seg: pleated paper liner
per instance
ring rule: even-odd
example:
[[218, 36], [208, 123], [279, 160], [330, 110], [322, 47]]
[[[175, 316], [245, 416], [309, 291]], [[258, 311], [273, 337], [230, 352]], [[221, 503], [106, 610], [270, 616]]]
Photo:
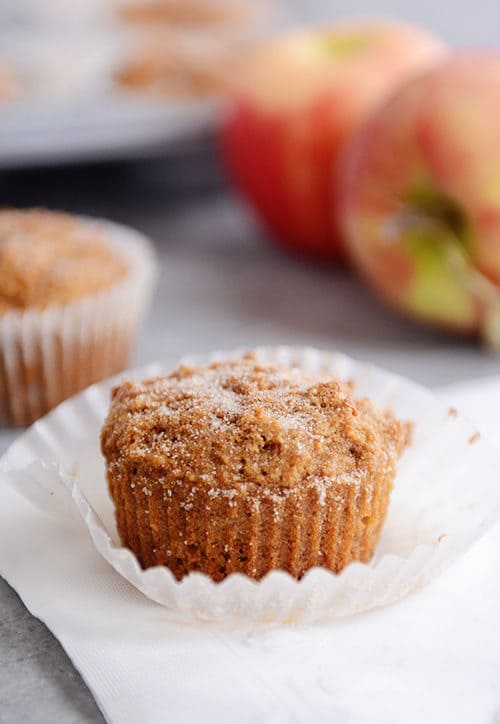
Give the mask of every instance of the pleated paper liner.
[[[66, 402], [36, 424], [13, 444], [0, 463], [3, 476], [34, 504], [58, 516], [80, 513], [97, 550], [122, 576], [151, 599], [181, 616], [223, 621], [270, 622], [315, 622], [352, 614], [395, 602], [433, 579], [500, 518], [499, 453], [476, 433], [475, 428], [420, 386], [388, 372], [337, 354], [306, 348], [256, 348], [257, 358], [295, 364], [312, 374], [329, 375], [353, 382], [355, 396], [370, 396], [379, 407], [393, 409], [398, 417], [415, 421], [415, 438], [400, 462], [387, 518], [376, 553], [369, 563], [351, 563], [339, 575], [317, 566], [298, 581], [283, 571], [273, 571], [258, 582], [238, 573], [217, 584], [203, 574], [193, 573], [178, 582], [165, 566], [143, 570], [135, 556], [120, 545], [99, 448], [99, 432], [109, 406], [109, 391], [113, 381], [98, 384]], [[139, 380], [158, 373], [168, 373], [171, 369], [160, 365], [131, 372], [128, 376]], [[241, 355], [242, 349], [182, 361], [203, 363]], [[87, 535], [85, 529], [75, 528], [75, 534]]]
[[102, 292], [65, 305], [54, 305], [42, 310], [14, 310], [0, 317], [0, 424], [28, 425], [67, 398], [91, 384], [123, 370], [127, 365], [132, 344], [148, 303], [155, 274], [154, 256], [151, 245], [143, 235], [129, 228], [108, 221], [82, 219], [82, 223], [96, 228], [120, 258], [124, 260], [128, 270], [125, 278]]
[[[135, 553], [144, 568], [164, 564], [179, 578], [198, 569], [220, 582], [228, 573], [240, 572], [259, 580], [271, 570], [282, 569], [299, 578], [312, 567], [322, 566], [334, 571], [340, 571], [348, 561], [369, 561], [379, 536], [390, 494], [390, 474], [380, 476], [372, 490], [338, 481], [325, 485], [324, 481], [314, 481], [304, 489], [275, 491], [269, 488], [253, 490], [250, 496], [243, 491], [222, 489], [212, 486], [198, 486], [195, 497], [190, 486], [176, 486], [168, 490], [167, 504], [164, 490], [160, 485], [150, 489], [135, 485], [125, 471], [115, 471], [109, 486], [117, 508], [117, 525], [121, 541]], [[200, 518], [206, 522], [200, 539]]]

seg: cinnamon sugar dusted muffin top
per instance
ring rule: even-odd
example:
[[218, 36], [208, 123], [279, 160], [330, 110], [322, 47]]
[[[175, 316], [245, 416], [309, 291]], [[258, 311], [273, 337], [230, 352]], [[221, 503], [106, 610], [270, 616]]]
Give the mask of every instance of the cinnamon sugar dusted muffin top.
[[15, 309], [25, 310], [32, 307], [41, 309], [53, 304], [66, 304], [108, 288], [126, 275], [126, 265], [116, 255], [101, 235], [97, 225], [84, 224], [79, 218], [67, 214], [38, 209], [28, 210], [2, 209], [0, 213], [0, 315]]
[[87, 386], [119, 372], [127, 366], [130, 351], [147, 302], [154, 272], [154, 259], [149, 242], [138, 232], [104, 220], [92, 220], [54, 211], [0, 209], [0, 424], [26, 425], [37, 419], [61, 402]]
[[[191, 480], [225, 489], [236, 487], [290, 488], [313, 483], [320, 484], [326, 476], [341, 479], [347, 484], [355, 484], [363, 477], [370, 478], [380, 465], [381, 453], [388, 445], [400, 450], [405, 440], [404, 429], [391, 413], [380, 414], [368, 399], [353, 401], [346, 387], [335, 381], [318, 382], [295, 368], [281, 368], [277, 365], [261, 364], [251, 358], [233, 362], [215, 363], [206, 368], [183, 367], [169, 376], [159, 377], [139, 383], [127, 382], [115, 389], [111, 411], [103, 435], [106, 452], [126, 453], [129, 460], [148, 467], [152, 472], [159, 469], [165, 472], [165, 485]], [[156, 483], [153, 477], [145, 479], [145, 485], [154, 487]]]
[[409, 426], [398, 421], [391, 412], [379, 412], [368, 399], [354, 400], [347, 386], [333, 380], [317, 380], [292, 367], [261, 363], [251, 356], [234, 361], [214, 363], [206, 367], [180, 367], [176, 372], [139, 383], [125, 382], [114, 390], [111, 409], [100, 437], [121, 538], [136, 554], [143, 566], [166, 564], [178, 578], [193, 570], [204, 571], [217, 581], [234, 570], [259, 578], [273, 568], [283, 568], [297, 577], [316, 564], [338, 571], [350, 560], [368, 560], [373, 552], [385, 514], [398, 456], [408, 441]]

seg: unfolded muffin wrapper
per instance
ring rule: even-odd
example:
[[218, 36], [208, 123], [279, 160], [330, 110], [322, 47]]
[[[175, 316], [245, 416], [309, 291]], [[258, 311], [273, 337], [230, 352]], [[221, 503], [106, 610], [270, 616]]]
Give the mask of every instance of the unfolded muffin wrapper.
[[136, 331], [149, 301], [155, 274], [154, 255], [149, 241], [137, 231], [106, 221], [81, 218], [82, 223], [97, 230], [127, 267], [127, 274], [123, 279], [101, 292], [65, 305], [54, 305], [42, 310], [12, 311], [0, 317], [0, 424], [26, 425], [35, 420], [62, 401], [91, 384], [115, 374], [126, 367]]
[[[400, 461], [387, 519], [375, 554], [370, 563], [351, 563], [339, 575], [322, 568], [312, 569], [299, 581], [282, 571], [274, 571], [258, 582], [237, 573], [216, 584], [204, 574], [193, 573], [178, 582], [167, 568], [159, 567], [142, 570], [134, 554], [120, 545], [99, 448], [99, 431], [109, 407], [109, 392], [113, 380], [93, 386], [65, 403], [37, 423], [14, 443], [1, 462], [0, 471], [21, 493], [39, 507], [56, 515], [80, 515], [87, 527], [75, 525], [75, 535], [90, 535], [97, 550], [118, 572], [147, 597], [171, 610], [173, 615], [223, 621], [310, 623], [345, 616], [395, 602], [433, 579], [500, 518], [499, 453], [477, 434], [474, 427], [420, 386], [395, 375], [341, 355], [304, 348], [279, 347], [254, 349], [259, 359], [293, 364], [317, 376], [331, 375], [354, 383], [355, 396], [370, 396], [381, 408], [391, 408], [401, 419], [415, 421], [414, 440]], [[128, 378], [140, 379], [171, 370], [158, 365], [130, 372]], [[201, 363], [240, 356], [241, 350], [182, 360]]]

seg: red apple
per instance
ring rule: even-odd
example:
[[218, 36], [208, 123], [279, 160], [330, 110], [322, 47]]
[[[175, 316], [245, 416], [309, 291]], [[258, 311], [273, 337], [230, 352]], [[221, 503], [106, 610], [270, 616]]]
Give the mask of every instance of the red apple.
[[499, 338], [500, 277], [500, 51], [482, 52], [470, 51], [455, 55], [440, 66], [407, 85], [388, 102], [352, 141], [343, 161], [341, 211], [344, 234], [355, 264], [379, 292], [396, 307], [422, 320], [465, 332], [481, 331], [491, 338]]
[[426, 31], [412, 26], [388, 21], [356, 22], [293, 31], [269, 41], [252, 54], [238, 71], [237, 90], [222, 132], [223, 151], [230, 174], [274, 236], [284, 244], [298, 251], [325, 257], [335, 257], [339, 251], [338, 216], [332, 206], [334, 169], [344, 144], [383, 100], [411, 76], [426, 69], [444, 57], [446, 50], [442, 42]]

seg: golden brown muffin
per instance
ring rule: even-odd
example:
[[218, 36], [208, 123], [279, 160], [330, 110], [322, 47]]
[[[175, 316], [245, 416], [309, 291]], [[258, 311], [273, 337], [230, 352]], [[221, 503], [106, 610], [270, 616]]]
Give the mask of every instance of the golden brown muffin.
[[63, 400], [90, 384], [120, 371], [126, 366], [137, 324], [142, 313], [147, 263], [141, 253], [134, 253], [134, 267], [119, 252], [121, 237], [130, 233], [118, 227], [45, 210], [28, 210], [0, 209], [0, 423], [28, 425]]
[[43, 308], [55, 304], [66, 304], [99, 292], [123, 278], [126, 272], [125, 265], [108, 246], [98, 229], [84, 226], [80, 220], [67, 214], [37, 209], [22, 211], [14, 209], [0, 210], [0, 315], [14, 309]]
[[110, 492], [115, 505], [117, 525], [122, 542], [135, 553], [143, 567], [166, 565], [178, 579], [192, 571], [202, 571], [218, 581], [234, 571], [259, 579], [272, 569], [284, 569], [297, 578], [316, 565], [338, 572], [351, 561], [370, 561], [386, 515], [398, 457], [409, 438], [409, 426], [398, 421], [391, 412], [379, 412], [368, 399], [353, 399], [347, 387], [334, 380], [315, 380], [296, 368], [258, 362], [253, 356], [233, 361], [216, 363], [206, 367], [182, 367], [172, 374], [138, 383], [127, 381], [113, 390], [110, 412], [100, 435]]

